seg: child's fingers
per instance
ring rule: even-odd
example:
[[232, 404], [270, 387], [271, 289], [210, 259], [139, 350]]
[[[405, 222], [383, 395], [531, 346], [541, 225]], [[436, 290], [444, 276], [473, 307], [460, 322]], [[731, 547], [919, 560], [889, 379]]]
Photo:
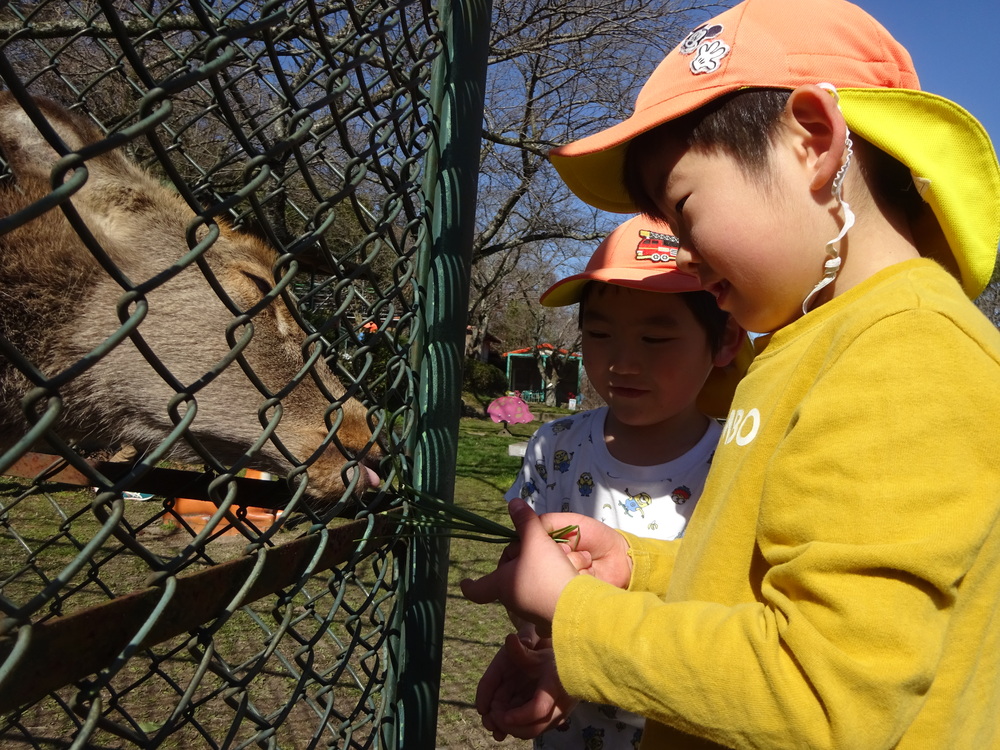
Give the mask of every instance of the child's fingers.
[[498, 709], [491, 718], [491, 722], [498, 731], [522, 739], [531, 739], [562, 724], [567, 718], [577, 703], [560, 688], [553, 689], [540, 683], [536, 688], [534, 694], [524, 701], [506, 710]]
[[[508, 684], [511, 678], [511, 674], [520, 671], [514, 668], [512, 656], [514, 649], [511, 642], [512, 639], [519, 642], [518, 636], [512, 633], [507, 636], [505, 643], [496, 654], [484, 673], [478, 684], [475, 699], [476, 710], [485, 718], [488, 715], [498, 693], [509, 688]], [[496, 726], [485, 726], [492, 731]]]
[[[483, 725], [499, 742], [514, 731], [520, 737], [535, 736], [524, 734], [531, 731], [530, 726], [546, 719], [531, 705], [537, 698], [538, 682], [537, 677], [539, 656], [526, 647], [517, 634], [512, 633], [507, 636], [504, 646], [500, 649], [481, 679], [476, 692], [475, 706], [482, 718]], [[516, 717], [527, 717], [511, 722], [505, 718], [513, 709]]]
[[[465, 579], [459, 583], [464, 596], [472, 602], [482, 604], [497, 601], [505, 591], [509, 589], [516, 571], [516, 562], [520, 552], [521, 546], [510, 545], [503, 553], [496, 570], [479, 579]], [[521, 545], [540, 536], [548, 537], [546, 532], [534, 511], [522, 499], [513, 499], [508, 505], [508, 510], [515, 528], [522, 540]]]
[[574, 566], [577, 571], [587, 573], [592, 566], [593, 562], [592, 555], [586, 551], [575, 551], [570, 548], [565, 549], [567, 557]]
[[510, 633], [505, 640], [504, 647], [511, 658], [512, 665], [522, 671], [529, 671], [534, 667], [535, 663], [531, 656], [532, 652], [517, 633]]
[[506, 569], [499, 568], [479, 579], [463, 579], [460, 583], [460, 588], [465, 598], [477, 604], [485, 604], [498, 601], [502, 590], [502, 583], [500, 579], [506, 577]]
[[498, 567], [503, 564], [512, 560], [519, 556], [521, 547], [521, 544], [518, 540], [507, 545], [502, 552], [498, 562]]
[[509, 512], [520, 539], [520, 549], [508, 549], [506, 561], [500, 563], [495, 571], [477, 580], [467, 579], [460, 584], [463, 593], [470, 601], [481, 604], [499, 601], [518, 618], [541, 626], [550, 622], [555, 612], [556, 603], [564, 588], [578, 574], [573, 564], [567, 560], [565, 554], [551, 537], [540, 519], [524, 501], [516, 499], [509, 502]]
[[551, 644], [551, 640], [539, 639], [535, 648], [529, 648], [519, 637], [509, 636], [505, 646], [511, 659], [510, 665], [526, 676], [530, 676], [530, 691], [523, 691], [518, 700], [512, 700], [505, 706], [494, 703], [493, 723], [504, 732], [523, 739], [534, 737], [564, 717], [563, 704], [571, 700], [558, 682]]
[[556, 708], [556, 701], [552, 695], [542, 690], [536, 690], [531, 699], [521, 704], [510, 708], [503, 712], [503, 726], [509, 734], [525, 739], [535, 736], [538, 731], [537, 727], [547, 727], [554, 719], [554, 712]]
[[525, 540], [525, 533], [530, 529], [537, 526], [537, 533], [547, 534], [549, 529], [544, 528], [538, 516], [530, 506], [523, 500], [519, 498], [515, 498], [508, 503], [508, 511], [515, 529], [522, 540]]
[[481, 715], [481, 720], [484, 728], [491, 733], [494, 739], [498, 742], [502, 742], [507, 738], [508, 734], [498, 728], [491, 715], [487, 713]]

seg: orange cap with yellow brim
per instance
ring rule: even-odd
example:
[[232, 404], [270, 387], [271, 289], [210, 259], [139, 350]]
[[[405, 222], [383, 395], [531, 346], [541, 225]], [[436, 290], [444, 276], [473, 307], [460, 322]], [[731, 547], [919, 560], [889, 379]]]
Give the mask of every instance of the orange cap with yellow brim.
[[1000, 239], [1000, 166], [987, 133], [974, 117], [950, 100], [922, 91], [908, 52], [864, 10], [843, 0], [746, 0], [696, 28], [662, 61], [639, 93], [632, 117], [601, 132], [552, 150], [550, 159], [570, 189], [587, 204], [618, 213], [636, 210], [623, 185], [623, 164], [628, 143], [637, 135], [696, 110], [718, 97], [745, 88], [794, 88], [805, 84], [831, 83], [838, 90], [840, 107], [849, 128], [908, 167], [927, 209], [913, 227], [914, 239], [921, 253], [942, 263], [959, 278], [968, 297], [977, 297], [988, 283], [995, 267]]

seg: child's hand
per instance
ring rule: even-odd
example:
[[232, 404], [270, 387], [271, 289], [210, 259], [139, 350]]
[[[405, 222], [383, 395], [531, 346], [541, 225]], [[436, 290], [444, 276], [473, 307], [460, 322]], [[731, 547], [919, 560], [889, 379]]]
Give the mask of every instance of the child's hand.
[[625, 537], [599, 520], [583, 515], [568, 513], [546, 513], [540, 517], [545, 528], [550, 529], [558, 529], [573, 525], [578, 527], [575, 536], [567, 537], [564, 550], [579, 572], [589, 574], [619, 588], [627, 588], [631, 580], [632, 560], [628, 553], [629, 548]]
[[522, 499], [513, 499], [507, 507], [521, 542], [510, 545], [503, 553], [495, 571], [477, 580], [467, 579], [461, 582], [462, 593], [471, 601], [482, 604], [499, 601], [515, 616], [539, 626], [541, 632], [548, 632], [558, 598], [566, 584], [577, 575], [577, 568], [559, 544], [551, 538], [548, 532], [556, 527], [546, 527], [530, 507]]
[[[514, 621], [526, 621], [538, 625], [542, 633], [548, 633], [558, 597], [567, 583], [579, 572], [589, 574], [620, 588], [626, 588], [630, 582], [632, 563], [625, 538], [610, 527], [595, 519], [578, 514], [550, 513], [539, 518], [523, 500], [513, 499], [507, 507], [521, 541], [508, 546], [502, 554], [495, 571], [477, 580], [467, 579], [461, 582], [462, 593], [471, 601], [478, 603], [502, 602]], [[549, 536], [549, 532], [571, 525], [579, 526], [575, 535], [558, 544]]]
[[484, 727], [491, 732], [498, 742], [510, 735], [523, 739], [531, 739], [563, 721], [578, 703], [566, 693], [558, 679], [550, 640], [535, 638], [531, 643], [515, 634], [510, 634], [481, 679], [476, 693], [476, 707], [482, 717]]

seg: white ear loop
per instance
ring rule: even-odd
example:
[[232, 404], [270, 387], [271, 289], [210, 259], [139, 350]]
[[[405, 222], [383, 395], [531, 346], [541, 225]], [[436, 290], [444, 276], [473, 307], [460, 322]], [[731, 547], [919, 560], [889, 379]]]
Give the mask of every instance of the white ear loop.
[[[843, 200], [842, 193], [842, 185], [853, 155], [853, 143], [850, 136], [850, 131], [845, 122], [845, 142], [846, 158], [836, 175], [832, 184], [833, 195], [843, 213], [843, 225], [838, 235], [826, 244], [826, 252], [828, 257], [824, 264], [824, 272], [823, 277], [816, 285], [803, 301], [802, 308], [803, 314], [808, 313], [810, 303], [820, 291], [835, 280], [839, 271], [842, 260], [839, 255], [840, 243], [855, 222], [855, 216], [847, 201]], [[835, 87], [829, 83], [819, 83], [818, 86], [830, 92], [838, 103], [839, 110], [839, 95]]]

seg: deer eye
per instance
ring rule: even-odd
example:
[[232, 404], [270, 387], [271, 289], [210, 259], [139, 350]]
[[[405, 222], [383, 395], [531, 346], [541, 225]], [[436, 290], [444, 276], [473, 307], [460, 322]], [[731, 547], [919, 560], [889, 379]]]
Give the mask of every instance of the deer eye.
[[253, 282], [259, 291], [262, 297], [270, 293], [273, 289], [273, 285], [261, 276], [249, 272], [243, 271], [243, 273], [249, 280]]

